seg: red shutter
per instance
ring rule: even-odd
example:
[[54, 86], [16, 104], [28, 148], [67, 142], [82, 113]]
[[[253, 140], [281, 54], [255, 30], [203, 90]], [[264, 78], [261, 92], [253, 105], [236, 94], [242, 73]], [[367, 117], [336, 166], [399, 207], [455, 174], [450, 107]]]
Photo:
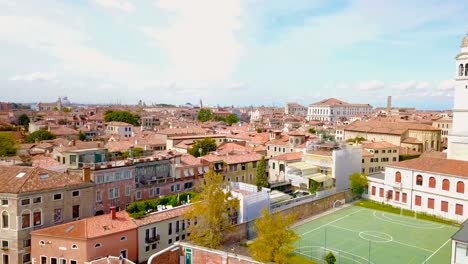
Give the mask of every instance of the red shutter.
[[455, 213], [457, 215], [461, 215], [462, 217], [463, 213], [463, 205], [461, 204], [456, 204], [456, 208]]
[[441, 204], [441, 211], [446, 212], [448, 212], [448, 202], [444, 201], [442, 201]]
[[416, 195], [415, 198], [415, 205], [417, 206], [421, 206], [421, 196]]
[[376, 192], [376, 187], [374, 186], [372, 186], [372, 195], [375, 196]]
[[384, 197], [384, 190], [385, 189], [381, 188], [379, 190], [379, 195], [380, 197]]
[[433, 209], [434, 209], [434, 199], [432, 198], [428, 198], [428, 208]]
[[403, 203], [407, 203], [407, 193], [403, 193], [402, 196], [402, 201]]
[[401, 192], [397, 191], [395, 193], [395, 200], [398, 201], [400, 200], [400, 193]]

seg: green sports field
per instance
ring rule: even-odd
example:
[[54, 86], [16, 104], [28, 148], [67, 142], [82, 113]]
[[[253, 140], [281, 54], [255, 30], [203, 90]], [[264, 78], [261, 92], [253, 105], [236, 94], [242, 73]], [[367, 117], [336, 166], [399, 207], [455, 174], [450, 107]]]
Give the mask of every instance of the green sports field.
[[337, 259], [336, 263], [388, 263], [392, 264], [415, 263], [441, 264], [450, 263], [451, 246], [450, 237], [458, 230], [456, 227], [380, 211], [373, 210], [356, 206], [351, 206], [316, 219], [296, 227], [294, 229], [301, 238], [296, 244], [297, 247], [295, 253], [322, 263], [324, 254], [332, 251]]

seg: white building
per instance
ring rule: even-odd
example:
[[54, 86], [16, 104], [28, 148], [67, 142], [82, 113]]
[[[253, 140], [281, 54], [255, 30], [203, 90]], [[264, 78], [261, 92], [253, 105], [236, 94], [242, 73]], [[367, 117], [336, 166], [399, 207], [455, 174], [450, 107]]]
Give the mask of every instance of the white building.
[[465, 36], [461, 45], [461, 52], [456, 57], [456, 68], [455, 89], [454, 98], [453, 121], [452, 131], [448, 138], [448, 153], [447, 157], [451, 159], [468, 160], [468, 86], [468, 36]]
[[256, 187], [258, 186], [240, 182], [230, 182], [230, 191], [233, 197], [238, 199], [239, 203], [238, 218], [237, 223], [242, 223], [250, 221], [257, 218], [262, 215], [262, 209], [270, 207], [270, 194], [271, 190], [267, 188], [262, 188], [262, 190], [258, 192]]
[[330, 98], [312, 104], [308, 106], [307, 120], [317, 120], [331, 122], [335, 122], [339, 120], [346, 120], [351, 117], [357, 115], [367, 115], [372, 113], [373, 107], [369, 104], [351, 104], [334, 98]]
[[468, 227], [467, 222], [465, 222], [460, 230], [452, 236], [452, 252], [451, 263], [454, 264], [461, 264], [468, 263]]
[[285, 106], [285, 114], [287, 115], [306, 116], [307, 114], [307, 107], [301, 105], [296, 103], [287, 103]]
[[133, 125], [123, 122], [119, 122], [114, 121], [107, 123], [106, 132], [106, 134], [117, 135], [119, 135], [123, 137], [132, 137], [133, 135]]

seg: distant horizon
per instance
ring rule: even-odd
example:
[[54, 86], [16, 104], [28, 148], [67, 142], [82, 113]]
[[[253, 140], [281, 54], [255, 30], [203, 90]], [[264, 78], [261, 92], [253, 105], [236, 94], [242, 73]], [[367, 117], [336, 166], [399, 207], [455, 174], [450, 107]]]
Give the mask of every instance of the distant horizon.
[[302, 0], [290, 2], [278, 0], [234, 0], [230, 1], [208, 0], [189, 1], [179, 0], [134, 1], [124, 0], [52, 1], [22, 1], [6, 0], [0, 2], [0, 80], [1, 100], [23, 102], [55, 100], [57, 94], [65, 94], [77, 101], [98, 104], [117, 102], [132, 104], [141, 99], [148, 102], [169, 101], [177, 105], [201, 99], [209, 105], [277, 105], [292, 101], [305, 105], [330, 97], [353, 103], [367, 103], [378, 106], [385, 105], [387, 96], [392, 95], [395, 105], [427, 109], [452, 109], [455, 68], [455, 57], [460, 51], [460, 44], [466, 33], [466, 15], [468, 11], [468, 2], [449, 0], [441, 2], [417, 0], [413, 1], [355, 0], [321, 1]]

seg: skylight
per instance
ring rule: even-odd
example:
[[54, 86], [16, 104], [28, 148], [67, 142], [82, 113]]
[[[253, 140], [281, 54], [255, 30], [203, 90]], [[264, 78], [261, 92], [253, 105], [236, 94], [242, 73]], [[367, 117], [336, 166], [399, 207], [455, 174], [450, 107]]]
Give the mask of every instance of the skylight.
[[74, 225], [70, 226], [64, 231], [67, 233], [71, 232], [75, 227]]
[[17, 178], [21, 178], [25, 175], [27, 174], [25, 172], [21, 172], [17, 174], [16, 177]]
[[40, 179], [45, 179], [49, 177], [49, 176], [46, 172], [45, 174], [41, 174], [39, 175]]

